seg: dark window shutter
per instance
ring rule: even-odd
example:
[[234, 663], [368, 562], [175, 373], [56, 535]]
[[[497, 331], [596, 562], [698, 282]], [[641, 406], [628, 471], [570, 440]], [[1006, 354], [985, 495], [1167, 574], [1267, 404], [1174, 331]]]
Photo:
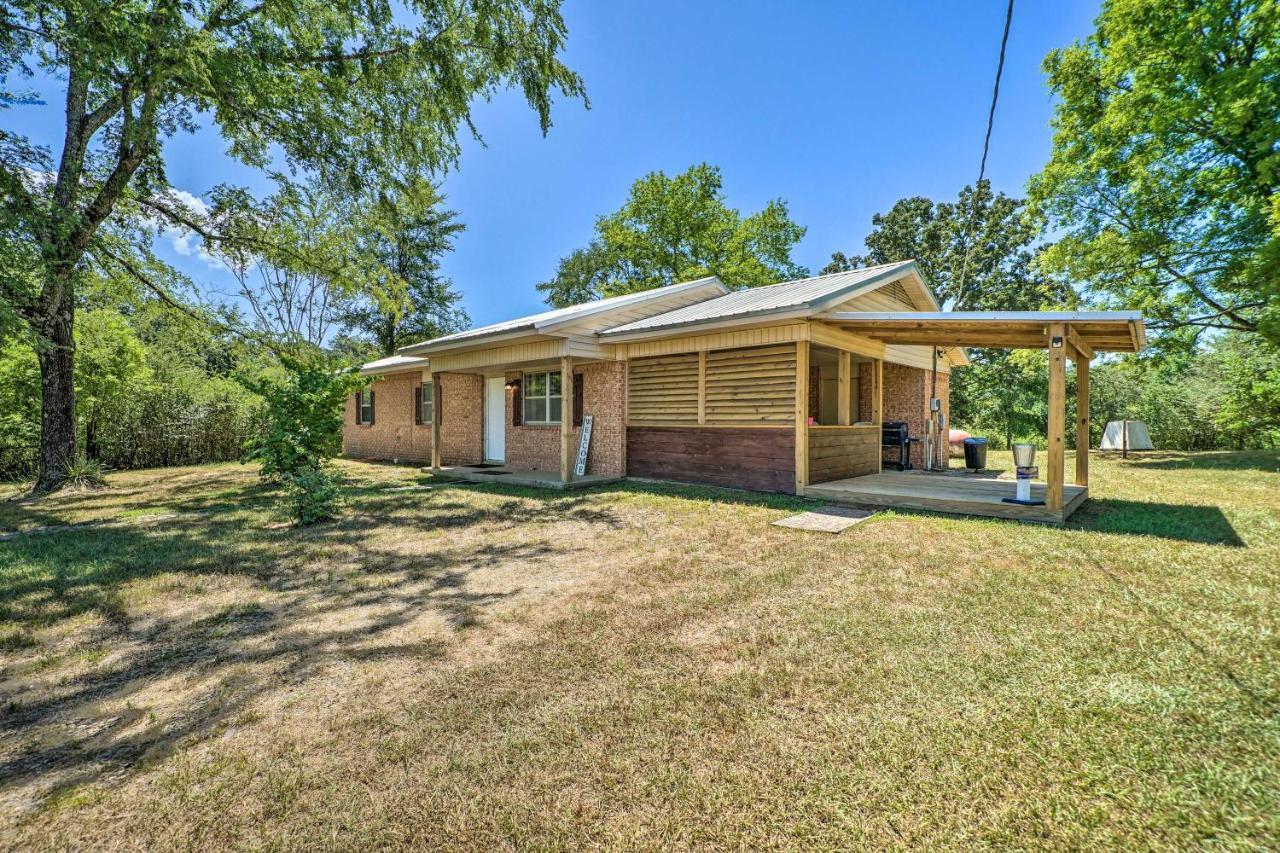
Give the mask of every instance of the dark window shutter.
[[513, 381], [513, 393], [512, 426], [520, 426], [522, 423], [523, 405], [522, 388], [522, 378], [518, 378]]
[[581, 426], [583, 421], [583, 402], [584, 374], [578, 373], [573, 374], [572, 389], [573, 396], [572, 417], [572, 422], [573, 426]]
[[422, 410], [423, 390], [423, 386], [414, 386], [413, 405], [414, 421], [415, 425], [422, 425]]
[[362, 425], [362, 410], [361, 401], [362, 393], [358, 391], [354, 393], [354, 423], [358, 425]]
[[[442, 402], [443, 400], [443, 383], [433, 387], [433, 423], [437, 422], [443, 425], [444, 410]], [[437, 415], [435, 412], [436, 407], [439, 407], [439, 412]]]
[[369, 391], [370, 405], [370, 414], [368, 422], [371, 427], [375, 422], [375, 392], [371, 390]]

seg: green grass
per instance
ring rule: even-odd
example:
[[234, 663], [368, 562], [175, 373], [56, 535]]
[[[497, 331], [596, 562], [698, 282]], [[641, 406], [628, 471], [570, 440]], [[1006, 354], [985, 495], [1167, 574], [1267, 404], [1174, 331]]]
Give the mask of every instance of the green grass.
[[19, 536], [0, 543], [0, 846], [205, 848], [500, 847], [1139, 847], [1275, 848], [1280, 842], [1280, 453], [1160, 454], [1094, 460], [1090, 503], [1064, 528], [888, 511], [837, 537], [775, 528], [768, 523], [810, 503], [796, 498], [635, 482], [568, 494], [465, 484], [398, 492], [394, 487], [431, 481], [412, 468], [342, 463], [354, 485], [340, 521], [296, 530], [247, 467], [220, 466], [111, 475], [112, 490], [0, 505], [0, 530], [125, 519], [122, 523]]

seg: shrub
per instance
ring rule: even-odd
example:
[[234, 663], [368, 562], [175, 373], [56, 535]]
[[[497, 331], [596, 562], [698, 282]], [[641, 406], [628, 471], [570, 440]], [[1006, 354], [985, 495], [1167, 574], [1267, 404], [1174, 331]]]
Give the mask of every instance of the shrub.
[[78, 456], [65, 464], [66, 487], [74, 489], [88, 489], [105, 487], [106, 483], [100, 461]]
[[277, 481], [318, 468], [341, 451], [343, 412], [347, 396], [368, 381], [351, 370], [338, 370], [329, 359], [315, 358], [307, 361], [281, 356], [286, 373], [284, 379], [265, 379], [246, 382], [264, 400], [263, 425], [260, 435], [250, 440], [246, 447], [246, 457], [261, 462], [263, 478]]
[[282, 477], [286, 490], [290, 512], [296, 524], [306, 526], [335, 518], [344, 501], [341, 487], [344, 480], [340, 473], [328, 466], [316, 466], [289, 473]]

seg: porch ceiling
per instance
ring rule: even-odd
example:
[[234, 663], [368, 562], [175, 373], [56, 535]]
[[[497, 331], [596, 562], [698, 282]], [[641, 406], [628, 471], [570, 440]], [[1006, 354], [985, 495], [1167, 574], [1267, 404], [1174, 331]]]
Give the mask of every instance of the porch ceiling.
[[1094, 352], [1138, 352], [1146, 343], [1141, 313], [1136, 312], [949, 312], [927, 313], [895, 312], [829, 312], [822, 317], [826, 322], [860, 335], [890, 344], [956, 347], [1025, 348], [1048, 348], [1050, 323], [1063, 323], [1073, 346], [1083, 345]]

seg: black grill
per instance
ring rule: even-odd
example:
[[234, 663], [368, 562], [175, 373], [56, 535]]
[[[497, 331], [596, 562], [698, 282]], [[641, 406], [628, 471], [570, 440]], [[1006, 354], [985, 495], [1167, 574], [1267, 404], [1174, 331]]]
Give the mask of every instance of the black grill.
[[907, 422], [883, 422], [882, 427], [882, 451], [884, 464], [893, 464], [900, 471], [912, 469], [910, 458], [910, 444], [919, 440], [910, 436]]

